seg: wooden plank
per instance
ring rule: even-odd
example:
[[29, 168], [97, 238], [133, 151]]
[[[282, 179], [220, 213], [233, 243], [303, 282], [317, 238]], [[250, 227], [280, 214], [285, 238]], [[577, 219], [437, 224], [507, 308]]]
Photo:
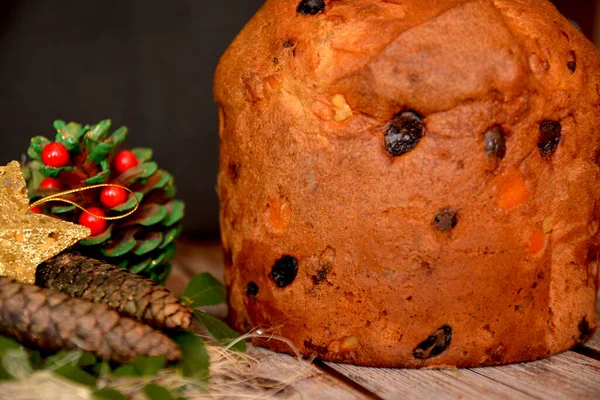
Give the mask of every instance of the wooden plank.
[[481, 368], [473, 371], [489, 378], [535, 397], [553, 399], [600, 399], [600, 361], [572, 352], [566, 352], [550, 358], [534, 362], [501, 367]]
[[282, 382], [289, 382], [289, 386], [279, 394], [288, 399], [297, 399], [318, 400], [323, 399], [360, 400], [374, 398], [360, 392], [348, 385], [323, 372], [308, 361], [299, 360], [291, 356], [277, 353], [250, 345], [249, 352], [259, 363], [257, 369], [253, 372], [258, 376]]
[[493, 400], [500, 399], [513, 399], [517, 400], [532, 399], [532, 397], [514, 389], [468, 370], [419, 370], [359, 367], [350, 365], [328, 363], [326, 364], [384, 399], [426, 399], [447, 400], [451, 399], [476, 400], [484, 398]]
[[481, 368], [462, 370], [405, 370], [365, 368], [328, 363], [328, 365], [385, 399], [405, 398], [410, 399], [479, 399], [483, 397], [487, 399], [528, 399], [537, 398], [560, 399], [600, 399], [600, 362], [573, 352], [567, 352], [549, 359], [528, 363], [498, 367]]

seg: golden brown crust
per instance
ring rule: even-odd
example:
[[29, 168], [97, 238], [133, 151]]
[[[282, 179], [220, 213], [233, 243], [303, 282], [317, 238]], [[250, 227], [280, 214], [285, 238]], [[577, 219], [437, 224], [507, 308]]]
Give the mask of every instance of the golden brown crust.
[[[315, 15], [297, 14], [298, 0], [269, 0], [239, 35], [223, 57], [216, 74], [215, 95], [220, 108], [221, 151], [219, 180], [222, 238], [229, 261], [226, 275], [234, 324], [240, 330], [267, 325], [291, 340], [306, 355], [315, 354], [327, 360], [377, 366], [431, 367], [489, 365], [537, 359], [566, 349], [587, 339], [596, 326], [598, 227], [598, 162], [600, 114], [600, 60], [597, 50], [549, 2], [537, 0], [419, 0], [387, 1], [365, 0], [325, 1], [325, 10]], [[395, 158], [386, 151], [384, 137], [393, 117], [408, 110], [422, 116], [424, 135], [413, 150]], [[271, 269], [286, 254], [298, 259], [298, 274], [289, 286], [277, 287]], [[499, 129], [506, 149], [504, 157], [492, 157], [498, 146], [488, 148], [491, 129]], [[435, 215], [446, 218], [456, 212], [456, 222], [441, 221], [436, 230]], [[258, 285], [258, 294], [245, 294], [250, 281]], [[264, 345], [286, 352], [285, 346], [270, 341]], [[559, 140], [555, 122], [561, 125]]]

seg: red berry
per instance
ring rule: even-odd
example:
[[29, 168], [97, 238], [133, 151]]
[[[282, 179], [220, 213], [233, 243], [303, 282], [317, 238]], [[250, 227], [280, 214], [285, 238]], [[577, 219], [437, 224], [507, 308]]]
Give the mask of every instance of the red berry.
[[116, 171], [121, 174], [134, 167], [138, 165], [138, 161], [135, 155], [132, 151], [128, 150], [122, 150], [117, 153], [113, 161], [113, 166]]
[[40, 184], [39, 188], [42, 189], [53, 189], [58, 190], [62, 188], [62, 186], [61, 182], [57, 179], [46, 177]]
[[119, 205], [123, 203], [127, 200], [127, 192], [123, 188], [115, 186], [110, 186], [103, 189], [100, 194], [100, 201], [105, 207], [112, 208]]
[[42, 160], [45, 165], [52, 167], [58, 168], [63, 167], [69, 164], [70, 160], [70, 154], [63, 144], [56, 142], [47, 144], [42, 151]]
[[91, 207], [87, 210], [90, 212], [84, 212], [80, 215], [79, 220], [79, 224], [89, 228], [91, 231], [91, 235], [95, 236], [105, 231], [107, 226], [107, 221], [96, 217], [90, 214], [91, 213], [100, 216], [104, 216], [105, 214], [102, 210], [96, 207]]
[[40, 206], [36, 206], [30, 209], [31, 212], [37, 214], [42, 214], [42, 210]]

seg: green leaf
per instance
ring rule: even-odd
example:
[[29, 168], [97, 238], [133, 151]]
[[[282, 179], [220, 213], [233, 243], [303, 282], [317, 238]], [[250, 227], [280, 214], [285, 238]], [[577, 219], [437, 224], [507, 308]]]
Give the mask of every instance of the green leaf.
[[135, 265], [130, 266], [129, 268], [132, 273], [137, 274], [141, 273], [142, 272], [152, 263], [152, 259], [150, 258], [149, 258]]
[[133, 148], [131, 151], [133, 152], [137, 159], [139, 163], [144, 163], [152, 159], [153, 154], [153, 150], [149, 148]]
[[112, 373], [113, 376], [118, 377], [138, 377], [139, 373], [138, 372], [134, 366], [130, 364], [126, 364], [119, 367], [115, 369]]
[[210, 363], [210, 359], [203, 341], [199, 336], [188, 332], [184, 332], [177, 335], [174, 339], [181, 349], [183, 354], [182, 360], [179, 362], [178, 367], [186, 377], [194, 377], [208, 384], [210, 373], [209, 369]]
[[110, 176], [110, 170], [105, 170], [100, 172], [94, 176], [89, 178], [85, 180], [85, 183], [89, 185], [101, 184], [106, 182]]
[[90, 237], [79, 242], [80, 245], [85, 246], [92, 246], [100, 244], [105, 242], [111, 238], [111, 234], [113, 226], [114, 225], [110, 225], [104, 232], [98, 235]]
[[161, 205], [157, 204], [149, 204], [141, 207], [130, 217], [126, 221], [122, 226], [131, 226], [136, 225], [151, 226], [156, 224], [162, 221], [167, 215], [167, 211], [165, 207]]
[[77, 383], [92, 387], [96, 386], [96, 379], [92, 376], [79, 368], [75, 366], [67, 364], [60, 367], [54, 370], [55, 374]]
[[145, 386], [143, 390], [144, 393], [149, 400], [176, 400], [167, 389], [162, 386], [156, 384], [150, 383]]
[[111, 239], [107, 244], [101, 251], [107, 257], [119, 257], [130, 252], [136, 245], [136, 240], [134, 237], [138, 230], [136, 229], [131, 229], [127, 231], [122, 236], [116, 239]]
[[25, 349], [21, 348], [11, 348], [6, 350], [1, 358], [3, 369], [11, 376], [18, 380], [27, 378], [33, 371], [28, 354]]
[[133, 365], [136, 370], [140, 376], [153, 377], [157, 375], [159, 371], [166, 367], [166, 360], [164, 356], [152, 357], [146, 357], [136, 356], [133, 361]]
[[226, 302], [226, 297], [227, 293], [225, 285], [208, 273], [202, 273], [193, 277], [189, 282], [184, 292], [183, 296], [191, 299], [193, 307], [218, 305]]
[[31, 191], [38, 189], [41, 183], [45, 178], [41, 172], [43, 165], [41, 162], [34, 160], [23, 166], [21, 169], [27, 182], [30, 198], [32, 194]]
[[107, 142], [111, 144], [111, 146], [113, 149], [123, 143], [126, 139], [128, 135], [128, 128], [124, 126], [116, 130], [107, 140]]
[[180, 235], [183, 229], [182, 225], [179, 225], [169, 231], [165, 234], [164, 233], [164, 238], [163, 242], [160, 246], [160, 250], [164, 248], [175, 241]]
[[150, 232], [150, 233], [141, 238], [137, 240], [137, 244], [133, 251], [135, 255], [141, 256], [146, 254], [154, 250], [161, 244], [163, 240], [163, 236], [161, 232]]
[[77, 364], [79, 366], [91, 366], [97, 363], [97, 360], [95, 356], [89, 353], [85, 352], [83, 352]]
[[70, 206], [54, 206], [51, 208], [51, 212], [54, 214], [62, 214], [70, 212], [76, 209], [76, 207], [72, 205], [68, 205]]
[[41, 154], [43, 149], [46, 145], [50, 143], [50, 140], [45, 137], [40, 136], [36, 136], [31, 139], [30, 146], [27, 152], [29, 157], [34, 160], [41, 161]]
[[55, 369], [61, 367], [65, 365], [77, 366], [79, 367], [84, 366], [88, 366], [92, 365], [96, 363], [96, 359], [93, 355], [84, 352], [80, 350], [64, 350], [46, 358], [42, 366], [43, 369]]
[[109, 143], [102, 142], [104, 143], [99, 143], [93, 147], [87, 158], [86, 162], [99, 164], [103, 160], [109, 155], [112, 149]]
[[128, 398], [120, 392], [114, 389], [110, 388], [104, 388], [94, 391], [92, 394], [92, 398], [95, 400], [127, 400]]
[[184, 215], [185, 205], [183, 201], [179, 200], [172, 200], [164, 206], [167, 210], [168, 214], [165, 219], [162, 220], [162, 224], [169, 227], [178, 222], [182, 219]]
[[[240, 334], [232, 329], [219, 319], [207, 313], [201, 311], [195, 310], [194, 314], [217, 341], [225, 346], [229, 346], [234, 341], [240, 338]], [[240, 340], [231, 346], [231, 349], [236, 351], [246, 353], [246, 345], [244, 340]]]
[[0, 356], [5, 354], [7, 350], [14, 349], [20, 349], [21, 345], [14, 340], [10, 338], [2, 336], [0, 336]]

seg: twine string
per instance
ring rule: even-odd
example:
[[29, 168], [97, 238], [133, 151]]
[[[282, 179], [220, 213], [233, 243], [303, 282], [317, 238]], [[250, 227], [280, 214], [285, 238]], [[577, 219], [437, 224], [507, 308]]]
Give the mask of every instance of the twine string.
[[[140, 204], [138, 199], [134, 192], [128, 188], [117, 184], [97, 184], [91, 186], [65, 191], [48, 196], [38, 200], [24, 208], [24, 212], [30, 210], [37, 206], [50, 202], [63, 202], [72, 205], [96, 218], [109, 221], [117, 220], [129, 217], [137, 211]], [[97, 215], [89, 211], [84, 207], [71, 200], [61, 197], [72, 194], [105, 187], [115, 187], [123, 189], [133, 196], [136, 203], [133, 209], [122, 215], [109, 217]]]

